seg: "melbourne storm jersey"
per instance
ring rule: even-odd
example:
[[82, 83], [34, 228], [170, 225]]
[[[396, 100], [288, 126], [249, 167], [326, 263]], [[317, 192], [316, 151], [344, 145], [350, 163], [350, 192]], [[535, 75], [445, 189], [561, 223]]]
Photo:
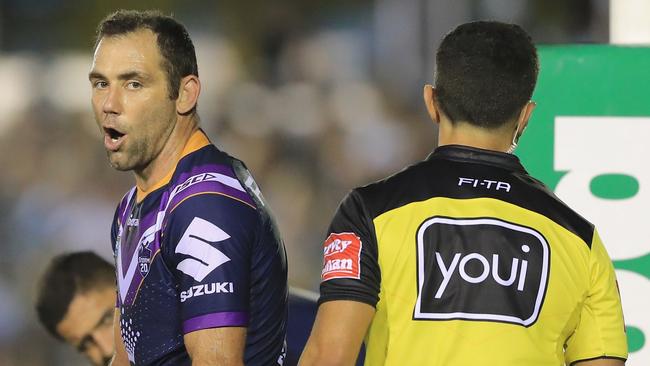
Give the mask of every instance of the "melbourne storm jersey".
[[112, 228], [112, 238], [118, 282], [117, 304], [121, 314], [121, 334], [131, 365], [187, 365], [191, 363], [183, 341], [184, 334], [204, 329], [219, 327], [247, 327], [244, 361], [248, 365], [281, 365], [285, 356], [287, 306], [287, 267], [284, 247], [259, 190], [249, 172], [241, 162], [218, 150], [200, 130], [190, 138], [174, 171], [149, 192], [139, 192], [134, 187], [122, 200], [117, 209]]
[[366, 365], [562, 365], [595, 358], [627, 358], [627, 350], [621, 306], [613, 266], [594, 227], [561, 202], [541, 183], [528, 175], [514, 155], [459, 146], [444, 146], [437, 149], [428, 159], [384, 180], [352, 191], [341, 204], [334, 218], [325, 241], [320, 303], [333, 300], [354, 300], [375, 306], [376, 312], [366, 336]]

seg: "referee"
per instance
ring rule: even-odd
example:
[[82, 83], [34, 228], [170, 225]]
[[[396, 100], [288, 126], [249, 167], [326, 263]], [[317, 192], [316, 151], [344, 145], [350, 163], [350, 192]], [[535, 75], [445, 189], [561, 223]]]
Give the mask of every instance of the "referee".
[[623, 317], [613, 266], [594, 226], [560, 201], [546, 186], [528, 174], [513, 152], [536, 104], [530, 101], [538, 74], [538, 56], [530, 38], [518, 25], [487, 21], [462, 24], [445, 37], [436, 53], [437, 71], [435, 86], [424, 87], [424, 100], [432, 120], [439, 125], [439, 146], [427, 159], [381, 181], [353, 190], [343, 201], [333, 219], [323, 249], [324, 256], [318, 315], [301, 360], [301, 365], [353, 365], [365, 337], [367, 365], [623, 365], [627, 357]]

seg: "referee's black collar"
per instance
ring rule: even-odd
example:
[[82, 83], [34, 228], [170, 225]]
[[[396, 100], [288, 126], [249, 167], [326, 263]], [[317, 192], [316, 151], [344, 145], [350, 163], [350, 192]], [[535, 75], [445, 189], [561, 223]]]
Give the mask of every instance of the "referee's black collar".
[[445, 159], [471, 162], [499, 167], [514, 171], [520, 171], [525, 172], [524, 168], [521, 164], [518, 157], [512, 154], [462, 145], [446, 145], [437, 147], [425, 160], [430, 161], [436, 159]]

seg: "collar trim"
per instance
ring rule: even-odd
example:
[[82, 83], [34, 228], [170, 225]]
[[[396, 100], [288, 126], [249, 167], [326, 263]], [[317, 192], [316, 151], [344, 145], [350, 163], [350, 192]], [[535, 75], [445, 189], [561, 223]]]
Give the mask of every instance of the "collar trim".
[[469, 162], [473, 162], [495, 166], [514, 171], [526, 172], [518, 157], [512, 154], [462, 145], [445, 145], [437, 148], [427, 157], [427, 161], [435, 159], [443, 159], [460, 160]]

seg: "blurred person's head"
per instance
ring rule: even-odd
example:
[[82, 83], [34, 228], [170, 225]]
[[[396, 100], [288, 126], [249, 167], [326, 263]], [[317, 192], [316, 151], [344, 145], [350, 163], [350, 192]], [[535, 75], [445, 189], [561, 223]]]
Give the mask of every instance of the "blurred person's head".
[[49, 333], [58, 339], [66, 342], [88, 357], [94, 365], [107, 365], [113, 355], [114, 347], [113, 318], [116, 298], [114, 266], [92, 252], [76, 252], [57, 256], [52, 259], [40, 280], [35, 306], [39, 320]]
[[437, 67], [434, 87], [427, 85], [424, 91], [425, 102], [432, 118], [440, 124], [440, 144], [457, 143], [503, 151], [512, 151], [526, 126], [534, 107], [531, 99], [536, 83], [539, 68], [537, 52], [529, 35], [518, 25], [489, 21], [478, 21], [460, 25], [445, 36], [436, 54]]
[[89, 75], [92, 88], [92, 105], [97, 123], [104, 136], [104, 143], [111, 165], [118, 170], [133, 170], [137, 174], [146, 175], [158, 158], [165, 160], [169, 142], [198, 128], [198, 118], [196, 108], [200, 87], [194, 46], [184, 26], [172, 18], [155, 11], [129, 11], [121, 10], [107, 16], [98, 26], [92, 68]]

